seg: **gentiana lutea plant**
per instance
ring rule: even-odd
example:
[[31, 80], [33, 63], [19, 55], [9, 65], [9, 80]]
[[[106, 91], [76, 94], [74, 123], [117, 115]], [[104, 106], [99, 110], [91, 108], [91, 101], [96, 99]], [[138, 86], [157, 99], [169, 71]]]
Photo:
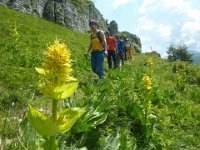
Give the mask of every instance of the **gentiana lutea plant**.
[[141, 117], [142, 129], [143, 133], [142, 133], [145, 138], [145, 141], [148, 143], [153, 133], [153, 128], [156, 121], [156, 116], [150, 113], [151, 111], [151, 105], [152, 107], [151, 101], [151, 97], [150, 99], [152, 92], [153, 88], [152, 87], [153, 83], [152, 82], [152, 68], [153, 62], [152, 58], [149, 58], [147, 62], [148, 67], [149, 65], [149, 70], [148, 74], [144, 74], [142, 80], [141, 84], [142, 84], [142, 103], [141, 102], [142, 106], [143, 110], [142, 110], [140, 115], [144, 117]]
[[56, 139], [56, 135], [69, 131], [75, 123], [86, 110], [83, 108], [68, 108], [58, 112], [58, 102], [64, 100], [69, 97], [74, 93], [78, 86], [78, 80], [71, 76], [72, 69], [71, 66], [70, 52], [65, 44], [61, 43], [56, 39], [53, 44], [48, 47], [44, 53], [45, 59], [42, 68], [35, 68], [38, 73], [40, 74], [39, 87], [40, 92], [44, 94], [47, 97], [51, 99], [52, 105], [51, 114], [44, 114], [35, 109], [31, 106], [29, 106], [29, 119], [32, 126], [39, 134], [43, 136], [45, 140], [44, 149], [49, 150], [54, 150], [58, 149], [58, 143]]
[[17, 30], [17, 26], [16, 21], [15, 23], [12, 30], [12, 35], [14, 39], [14, 42], [17, 43], [19, 39], [19, 34]]
[[150, 102], [149, 99], [148, 99], [152, 89], [151, 83], [152, 85], [151, 78], [146, 74], [145, 73], [142, 79], [143, 83], [143, 93], [144, 97], [143, 104], [145, 111], [144, 109], [145, 117], [145, 124], [147, 124], [147, 119], [151, 104], [151, 100]]
[[150, 56], [147, 61], [147, 63], [149, 70], [148, 74], [144, 74], [142, 80], [143, 90], [142, 95], [143, 93], [143, 102], [145, 117], [145, 124], [147, 124], [147, 120], [149, 112], [151, 105], [151, 101], [149, 99], [150, 94], [151, 96], [152, 86], [152, 70], [153, 60]]

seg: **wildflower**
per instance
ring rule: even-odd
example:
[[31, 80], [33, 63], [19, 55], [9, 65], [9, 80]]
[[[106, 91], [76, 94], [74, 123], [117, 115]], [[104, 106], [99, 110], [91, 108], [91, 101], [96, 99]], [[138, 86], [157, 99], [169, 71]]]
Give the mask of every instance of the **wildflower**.
[[13, 30], [13, 36], [15, 39], [17, 41], [19, 37], [19, 34], [17, 30], [17, 26], [15, 22]]
[[151, 101], [148, 101], [147, 106], [147, 110], [150, 110], [152, 106], [152, 105]]
[[181, 78], [180, 74], [178, 72], [177, 74], [177, 80], [179, 81]]
[[58, 84], [58, 81], [64, 82], [62, 81], [68, 81], [71, 77], [72, 68], [71, 67], [71, 61], [70, 57], [71, 55], [69, 49], [68, 50], [65, 44], [61, 43], [57, 40], [53, 43], [55, 44], [50, 45], [44, 53], [45, 57], [45, 61], [43, 65], [43, 68], [36, 68], [36, 69], [40, 74], [45, 76], [45, 80], [48, 81], [48, 80], [54, 84], [55, 86], [55, 83]]
[[[53, 44], [49, 46], [45, 52], [44, 51], [45, 58], [44, 65], [43, 63], [43, 68], [36, 68], [36, 70], [41, 76], [39, 83], [39, 88], [42, 93], [47, 96], [57, 99], [61, 99], [62, 98], [60, 97], [65, 98], [59, 94], [58, 95], [58, 91], [62, 93], [67, 90], [66, 89], [70, 84], [67, 83], [70, 81], [76, 81], [76, 79], [71, 76], [72, 69], [71, 66], [70, 52], [65, 45], [66, 44], [61, 43], [57, 40], [55, 40]], [[76, 86], [73, 87], [74, 91]], [[72, 86], [74, 85], [72, 84], [71, 84]], [[57, 91], [57, 95], [56, 93]]]
[[148, 58], [147, 63], [149, 65], [153, 65], [153, 60], [150, 56], [150, 58]]
[[144, 86], [146, 90], [151, 90], [151, 79], [146, 73], [143, 77], [143, 80], [142, 78]]
[[72, 71], [71, 65], [71, 61], [70, 57], [71, 55], [69, 49], [64, 45], [66, 44], [61, 43], [60, 44], [58, 40], [56, 40], [53, 45], [51, 45], [48, 47], [46, 52], [44, 52], [45, 57], [44, 70], [46, 71], [55, 78], [60, 79], [58, 80], [64, 81], [68, 80]]

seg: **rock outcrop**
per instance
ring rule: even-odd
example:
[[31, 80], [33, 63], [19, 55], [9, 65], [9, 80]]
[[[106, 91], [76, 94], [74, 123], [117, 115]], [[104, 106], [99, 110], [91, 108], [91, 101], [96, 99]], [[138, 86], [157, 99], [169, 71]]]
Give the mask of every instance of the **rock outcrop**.
[[38, 16], [65, 26], [72, 28], [77, 31], [82, 32], [84, 33], [89, 31], [88, 21], [92, 19], [99, 21], [99, 25], [102, 29], [106, 30], [107, 29], [106, 24], [106, 22], [102, 15], [99, 11], [100, 10], [96, 9], [94, 3], [90, 0], [0, 0], [0, 5], [4, 6], [8, 6], [18, 11]]

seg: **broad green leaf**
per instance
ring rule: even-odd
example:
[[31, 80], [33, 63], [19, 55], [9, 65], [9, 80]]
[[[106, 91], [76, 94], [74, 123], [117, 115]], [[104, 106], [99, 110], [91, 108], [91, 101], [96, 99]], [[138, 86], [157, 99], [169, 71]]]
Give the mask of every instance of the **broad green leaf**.
[[120, 149], [125, 150], [136, 150], [136, 146], [137, 148], [136, 144], [136, 140], [134, 136], [130, 136], [130, 132], [126, 129], [121, 129], [120, 132]]
[[43, 114], [30, 106], [29, 107], [29, 119], [34, 129], [40, 134], [44, 136], [53, 136], [59, 133], [63, 133], [69, 131], [74, 124], [80, 117], [85, 111], [85, 109], [83, 108], [72, 108], [66, 109], [58, 114], [58, 118], [56, 122], [53, 122], [52, 118]]
[[68, 108], [66, 109], [57, 115], [62, 117], [64, 117], [63, 121], [59, 122], [57, 120], [57, 123], [59, 123], [58, 130], [59, 133], [61, 133], [69, 131], [75, 123], [81, 116], [84, 112], [85, 114], [85, 109], [83, 108]]
[[106, 121], [107, 117], [107, 114], [106, 114], [102, 112], [97, 112], [95, 108], [95, 110], [93, 109], [83, 115], [77, 122], [74, 126], [72, 130], [75, 133], [79, 133], [88, 131], [90, 129], [95, 128], [99, 125]]
[[72, 80], [74, 81], [70, 81], [64, 85], [60, 86], [52, 87], [51, 86], [49, 87], [44, 84], [43, 83], [39, 84], [39, 88], [42, 93], [46, 96], [52, 98], [56, 100], [63, 100], [71, 96], [76, 90], [78, 86], [78, 81], [76, 80]]
[[143, 108], [138, 105], [139, 104], [134, 103], [132, 104], [132, 108], [131, 117], [132, 115], [135, 119], [139, 119], [141, 121], [142, 125], [145, 125], [145, 118], [144, 113], [142, 109]]
[[100, 150], [119, 150], [120, 144], [120, 136], [118, 132], [114, 132], [116, 133], [111, 134], [107, 137], [105, 138], [102, 145], [101, 146]]
[[78, 86], [78, 82], [77, 81], [73, 81], [73, 82], [68, 83], [65, 85], [59, 87], [55, 87], [53, 90], [52, 96], [54, 97], [51, 97], [57, 100], [62, 100], [67, 98], [71, 96], [76, 90]]

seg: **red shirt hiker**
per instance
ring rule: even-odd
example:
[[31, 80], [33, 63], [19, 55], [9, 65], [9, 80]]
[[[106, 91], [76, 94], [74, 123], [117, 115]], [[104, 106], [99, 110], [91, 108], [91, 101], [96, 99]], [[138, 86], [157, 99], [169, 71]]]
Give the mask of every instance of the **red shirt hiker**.
[[116, 41], [117, 41], [114, 37], [110, 36], [108, 32], [107, 33], [107, 38], [108, 52], [108, 58], [107, 56], [108, 62], [108, 66], [110, 70], [112, 67], [117, 68], [117, 61], [116, 52], [117, 46]]
[[114, 37], [108, 36], [107, 41], [108, 46], [109, 46], [108, 50], [110, 50], [115, 51], [116, 49], [116, 39]]

